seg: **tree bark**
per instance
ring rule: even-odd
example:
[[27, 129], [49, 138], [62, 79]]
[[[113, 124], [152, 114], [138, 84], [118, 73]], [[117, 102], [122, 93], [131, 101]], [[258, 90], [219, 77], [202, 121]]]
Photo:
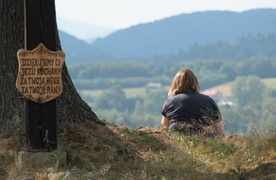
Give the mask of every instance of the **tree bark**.
[[[0, 136], [14, 130], [15, 127], [24, 127], [26, 118], [25, 109], [25, 99], [17, 90], [15, 84], [18, 71], [17, 51], [24, 48], [24, 0], [1, 0], [0, 3], [0, 61], [0, 69]], [[88, 104], [83, 101], [77, 92], [73, 84], [67, 69], [65, 61], [62, 74], [63, 84], [63, 92], [61, 96], [57, 98], [57, 113], [58, 129], [61, 130], [67, 128], [73, 123], [78, 123], [88, 121], [99, 122], [98, 118], [88, 105]], [[62, 50], [59, 39], [58, 30], [56, 30], [57, 50]]]

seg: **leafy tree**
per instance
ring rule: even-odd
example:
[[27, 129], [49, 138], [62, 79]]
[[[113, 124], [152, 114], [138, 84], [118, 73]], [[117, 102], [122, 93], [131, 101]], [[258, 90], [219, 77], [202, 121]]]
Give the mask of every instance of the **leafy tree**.
[[227, 81], [231, 81], [235, 79], [237, 75], [235, 71], [235, 67], [233, 62], [229, 63], [231, 62], [227, 62], [223, 64], [219, 69], [219, 73], [224, 74], [228, 75], [227, 76]]
[[251, 76], [243, 77], [239, 77], [235, 80], [231, 90], [234, 97], [236, 103], [241, 106], [245, 106], [249, 104], [262, 103], [264, 92], [265, 86], [258, 77], [254, 75], [249, 75]]
[[156, 113], [160, 114], [160, 109], [164, 102], [167, 98], [168, 91], [162, 88], [160, 89], [155, 90], [147, 89], [146, 92], [146, 96], [144, 100], [144, 111], [152, 114]]
[[120, 86], [116, 85], [111, 88], [103, 91], [102, 95], [101, 95], [95, 100], [95, 104], [98, 109], [111, 109], [113, 108], [118, 110], [121, 111], [125, 110], [127, 108], [126, 104], [127, 100], [125, 94], [125, 93]]
[[253, 58], [248, 62], [248, 66], [251, 67], [251, 74], [254, 74], [262, 78], [274, 77], [276, 74], [276, 64], [274, 59], [274, 64], [272, 60], [265, 58]]

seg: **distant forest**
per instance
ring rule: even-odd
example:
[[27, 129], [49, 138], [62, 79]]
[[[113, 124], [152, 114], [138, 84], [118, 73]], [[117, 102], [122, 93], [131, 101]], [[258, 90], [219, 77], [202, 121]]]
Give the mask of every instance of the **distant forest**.
[[139, 87], [146, 86], [147, 83], [152, 82], [157, 82], [163, 85], [170, 85], [172, 79], [176, 72], [182, 68], [187, 67], [192, 69], [197, 75], [201, 85], [201, 89], [207, 89], [214, 86], [234, 80], [236, 77], [241, 76], [255, 75], [261, 78], [265, 78], [276, 77], [276, 58], [270, 58], [262, 57], [258, 58], [256, 57], [245, 60], [237, 62], [238, 61], [215, 60], [217, 59], [200, 60], [182, 61], [168, 65], [153, 63], [146, 63], [138, 61], [112, 62], [97, 62], [81, 65], [77, 65], [69, 67], [70, 74], [77, 89], [81, 90], [86, 89], [92, 90], [95, 89], [104, 89], [112, 87], [114, 85], [118, 85], [122, 88]]
[[246, 59], [253, 57], [263, 57], [276, 58], [276, 33], [270, 33], [272, 34], [264, 35], [260, 34], [243, 37], [232, 43], [225, 41], [221, 41], [200, 46], [196, 44], [191, 47], [190, 49], [186, 50], [179, 50], [170, 54], [158, 57], [152, 57], [155, 61], [170, 62], [177, 62], [185, 60], [204, 59], [206, 60], [211, 59], [221, 59], [231, 61], [238, 61]]

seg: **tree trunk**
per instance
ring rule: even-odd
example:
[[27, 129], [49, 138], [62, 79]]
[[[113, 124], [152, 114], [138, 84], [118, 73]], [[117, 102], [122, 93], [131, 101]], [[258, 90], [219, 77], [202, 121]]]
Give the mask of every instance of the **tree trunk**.
[[[17, 90], [15, 84], [18, 71], [17, 51], [20, 49], [24, 49], [24, 0], [1, 0], [0, 3], [0, 61], [0, 69], [0, 136], [7, 133], [15, 127], [24, 127], [26, 118], [25, 109], [25, 99]], [[96, 115], [91, 109], [81, 98], [77, 92], [72, 82], [65, 63], [63, 67], [62, 77], [63, 81], [63, 94], [57, 98], [57, 113], [58, 129], [61, 130], [70, 126], [71, 123], [90, 121], [98, 122], [98, 119]], [[56, 30], [57, 48], [55, 49], [61, 50], [61, 47], [58, 34], [58, 30]]]

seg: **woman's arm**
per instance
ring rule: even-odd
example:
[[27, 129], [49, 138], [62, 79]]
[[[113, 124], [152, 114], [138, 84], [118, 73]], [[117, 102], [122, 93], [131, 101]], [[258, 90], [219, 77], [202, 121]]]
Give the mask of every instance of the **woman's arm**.
[[169, 127], [169, 121], [166, 117], [162, 116], [161, 123], [161, 125], [165, 127]]
[[220, 121], [216, 123], [216, 128], [219, 134], [223, 135], [224, 133], [224, 129], [223, 124], [221, 119]]

